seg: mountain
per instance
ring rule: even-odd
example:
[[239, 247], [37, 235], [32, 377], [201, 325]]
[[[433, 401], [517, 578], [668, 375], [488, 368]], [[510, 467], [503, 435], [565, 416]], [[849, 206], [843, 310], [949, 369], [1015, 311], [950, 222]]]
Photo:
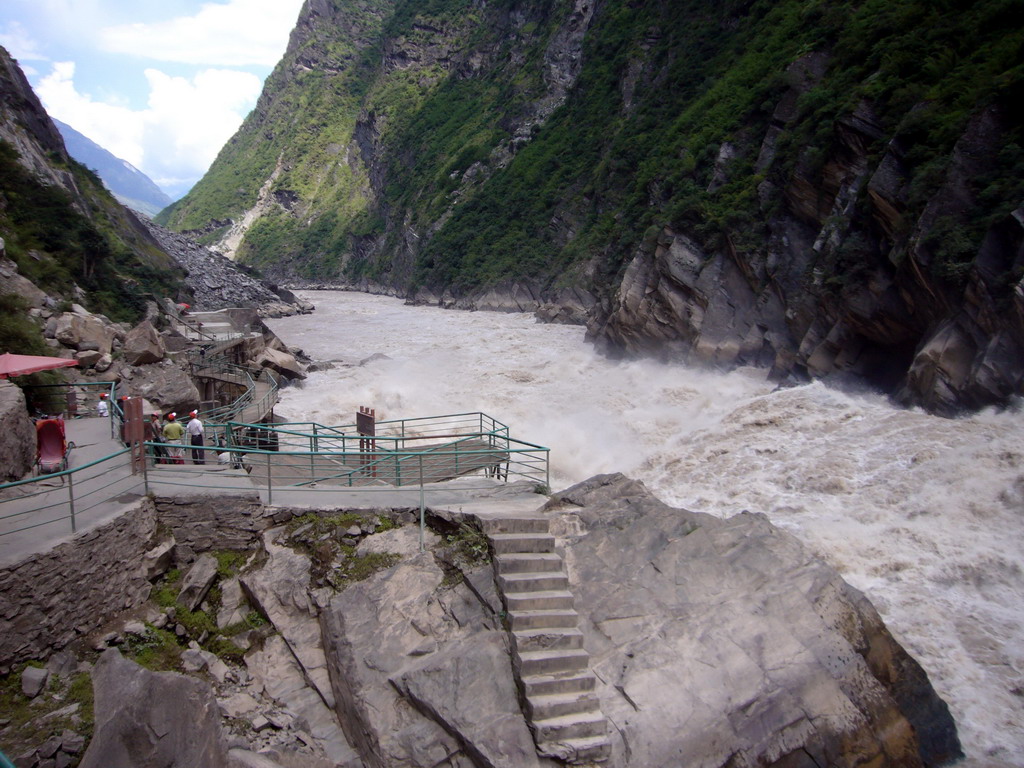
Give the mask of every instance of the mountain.
[[1024, 378], [1024, 85], [1024, 6], [1012, 0], [724, 0], [494, 0], [307, 0], [285, 53], [254, 110], [199, 184], [161, 216], [172, 228], [190, 231], [280, 281], [336, 283], [454, 306], [540, 309], [544, 317], [586, 319], [589, 337], [608, 354], [638, 354], [723, 366], [762, 365], [784, 382], [821, 378], [864, 382], [941, 414], [1006, 402], [1021, 391]]
[[[60, 133], [43, 108], [20, 68], [4, 48], [0, 48], [0, 255], [15, 263], [18, 272], [51, 297], [79, 303], [92, 312], [105, 314], [113, 321], [135, 322], [145, 313], [146, 302], [154, 296], [179, 296], [185, 274], [172, 257], [161, 248], [137, 216], [118, 203], [105, 188], [98, 177], [69, 156]], [[0, 298], [0, 348], [32, 353], [45, 353], [41, 337], [17, 297], [7, 293]]]
[[54, 123], [61, 134], [68, 152], [77, 161], [96, 172], [104, 184], [123, 205], [151, 217], [155, 215], [173, 201], [147, 176], [128, 162], [119, 158], [63, 122], [54, 119]]

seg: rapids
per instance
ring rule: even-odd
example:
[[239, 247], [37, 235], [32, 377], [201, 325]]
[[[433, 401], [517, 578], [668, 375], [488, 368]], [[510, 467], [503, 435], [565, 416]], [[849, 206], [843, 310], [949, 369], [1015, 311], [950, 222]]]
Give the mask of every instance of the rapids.
[[713, 372], [647, 361], [615, 362], [597, 355], [583, 339], [583, 328], [537, 324], [531, 315], [452, 311], [403, 305], [402, 300], [349, 292], [308, 292], [301, 295], [318, 306], [313, 314], [266, 321], [275, 333], [316, 360], [337, 361], [331, 370], [312, 373], [302, 385], [284, 389], [277, 413], [289, 420], [352, 424], [357, 406], [374, 406], [380, 419], [482, 411], [509, 425], [512, 437], [550, 447], [554, 490], [606, 471], [620, 472], [641, 480], [667, 503], [724, 517], [746, 510], [765, 513], [775, 524], [797, 536], [871, 599], [895, 637], [921, 663], [955, 717], [969, 765], [1024, 765], [1024, 416], [1018, 408], [949, 420], [895, 407], [880, 396], [846, 393], [817, 384], [777, 390], [762, 371]]

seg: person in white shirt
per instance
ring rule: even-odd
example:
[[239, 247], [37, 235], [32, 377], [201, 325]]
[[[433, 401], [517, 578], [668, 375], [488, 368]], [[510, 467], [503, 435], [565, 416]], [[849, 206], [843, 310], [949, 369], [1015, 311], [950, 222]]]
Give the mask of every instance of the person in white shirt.
[[97, 405], [97, 415], [100, 417], [109, 417], [109, 405], [106, 393], [100, 393]]
[[199, 465], [205, 464], [205, 451], [202, 447], [204, 444], [204, 428], [202, 423], [198, 418], [198, 412], [194, 410], [189, 413], [190, 419], [186, 426], [186, 432], [188, 433], [192, 447], [191, 451], [192, 455], [192, 463]]

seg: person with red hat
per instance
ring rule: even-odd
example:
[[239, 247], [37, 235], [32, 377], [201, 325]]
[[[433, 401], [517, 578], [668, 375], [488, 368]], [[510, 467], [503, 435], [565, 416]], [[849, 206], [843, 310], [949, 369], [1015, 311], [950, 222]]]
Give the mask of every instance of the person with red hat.
[[205, 452], [202, 446], [204, 445], [204, 428], [202, 422], [198, 418], [198, 412], [194, 410], [189, 413], [190, 419], [186, 427], [190, 438], [192, 458], [192, 463], [200, 465], [205, 464]]
[[168, 445], [167, 451], [170, 458], [170, 462], [174, 464], [184, 464], [183, 455], [182, 439], [185, 433], [185, 430], [180, 423], [176, 421], [176, 413], [172, 412], [167, 415], [167, 422], [163, 428], [163, 434], [164, 440]]
[[97, 403], [97, 415], [100, 417], [109, 417], [109, 405], [106, 393], [100, 393], [98, 402]]

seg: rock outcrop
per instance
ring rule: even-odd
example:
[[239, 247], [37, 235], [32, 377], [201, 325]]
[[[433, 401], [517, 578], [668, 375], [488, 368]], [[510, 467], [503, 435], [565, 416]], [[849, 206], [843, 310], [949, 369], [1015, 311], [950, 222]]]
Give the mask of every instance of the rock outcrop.
[[[541, 700], [517, 688], [528, 679], [514, 670], [530, 654], [517, 644], [581, 635], [591, 667], [587, 697], [607, 719], [606, 765], [626, 768], [666, 765], [907, 768], [943, 765], [961, 756], [955, 726], [919, 665], [895, 642], [866, 598], [762, 515], [746, 513], [725, 520], [666, 506], [635, 480], [608, 474], [569, 488], [525, 516], [549, 524], [558, 551], [531, 558], [565, 563], [566, 572], [551, 573], [569, 599], [579, 629], [520, 633], [515, 583], [522, 575], [498, 541], [511, 521], [523, 519], [524, 504], [469, 513], [454, 508], [430, 513], [442, 536], [427, 536], [423, 552], [415, 525], [373, 533], [414, 517], [406, 512], [368, 513], [361, 519], [325, 512], [294, 519], [290, 510], [266, 510], [262, 519], [264, 551], [239, 574], [249, 602], [225, 583], [222, 608], [231, 613], [250, 605], [264, 614], [264, 627], [232, 636], [232, 645], [245, 651], [244, 667], [220, 660], [188, 636], [177, 606], [145, 614], [147, 622], [183, 637], [182, 665], [212, 683], [143, 670], [114, 651], [104, 651], [94, 672], [97, 729], [82, 765], [119, 767], [130, 753], [134, 768], [186, 765], [326, 768], [531, 766], [548, 768], [561, 763], [543, 755], [544, 735], [530, 732], [561, 724], [558, 696], [544, 696], [548, 713], [530, 722], [524, 711]], [[210, 499], [183, 509], [168, 503], [160, 521], [188, 540], [180, 555], [195, 558], [199, 528], [210, 525]], [[457, 536], [464, 535], [479, 556], [484, 535], [504, 558], [495, 568], [458, 554]], [[131, 646], [154, 631], [135, 620], [99, 639]], [[195, 607], [213, 572], [212, 562], [190, 598]], [[531, 606], [531, 621], [568, 612]], [[227, 528], [254, 516], [250, 507], [239, 508]], [[209, 548], [234, 542], [210, 530]], [[337, 581], [355, 565], [365, 578]], [[246, 530], [236, 547], [256, 540], [257, 530]], [[158, 523], [150, 517], [145, 539], [154, 539]]]
[[18, 480], [34, 466], [36, 437], [32, 421], [29, 417], [24, 395], [21, 389], [8, 381], [0, 381], [0, 432], [5, 436], [0, 442], [0, 464], [3, 468], [4, 481]]
[[220, 726], [217, 702], [209, 685], [193, 677], [170, 672], [162, 673], [152, 672], [126, 659], [114, 648], [102, 654], [92, 673], [95, 696], [96, 725], [94, 735], [80, 763], [80, 768], [139, 768], [143, 766], [171, 768], [228, 768], [227, 745]]
[[593, 666], [603, 684], [598, 689], [603, 710], [613, 723], [619, 739], [613, 765], [855, 765], [939, 766], [961, 756], [953, 720], [916, 662], [894, 641], [869, 601], [793, 538], [771, 525], [763, 515], [745, 513], [726, 520], [670, 508], [651, 496], [641, 484], [619, 476], [599, 476], [554, 496], [549, 506], [563, 535], [565, 556]]

